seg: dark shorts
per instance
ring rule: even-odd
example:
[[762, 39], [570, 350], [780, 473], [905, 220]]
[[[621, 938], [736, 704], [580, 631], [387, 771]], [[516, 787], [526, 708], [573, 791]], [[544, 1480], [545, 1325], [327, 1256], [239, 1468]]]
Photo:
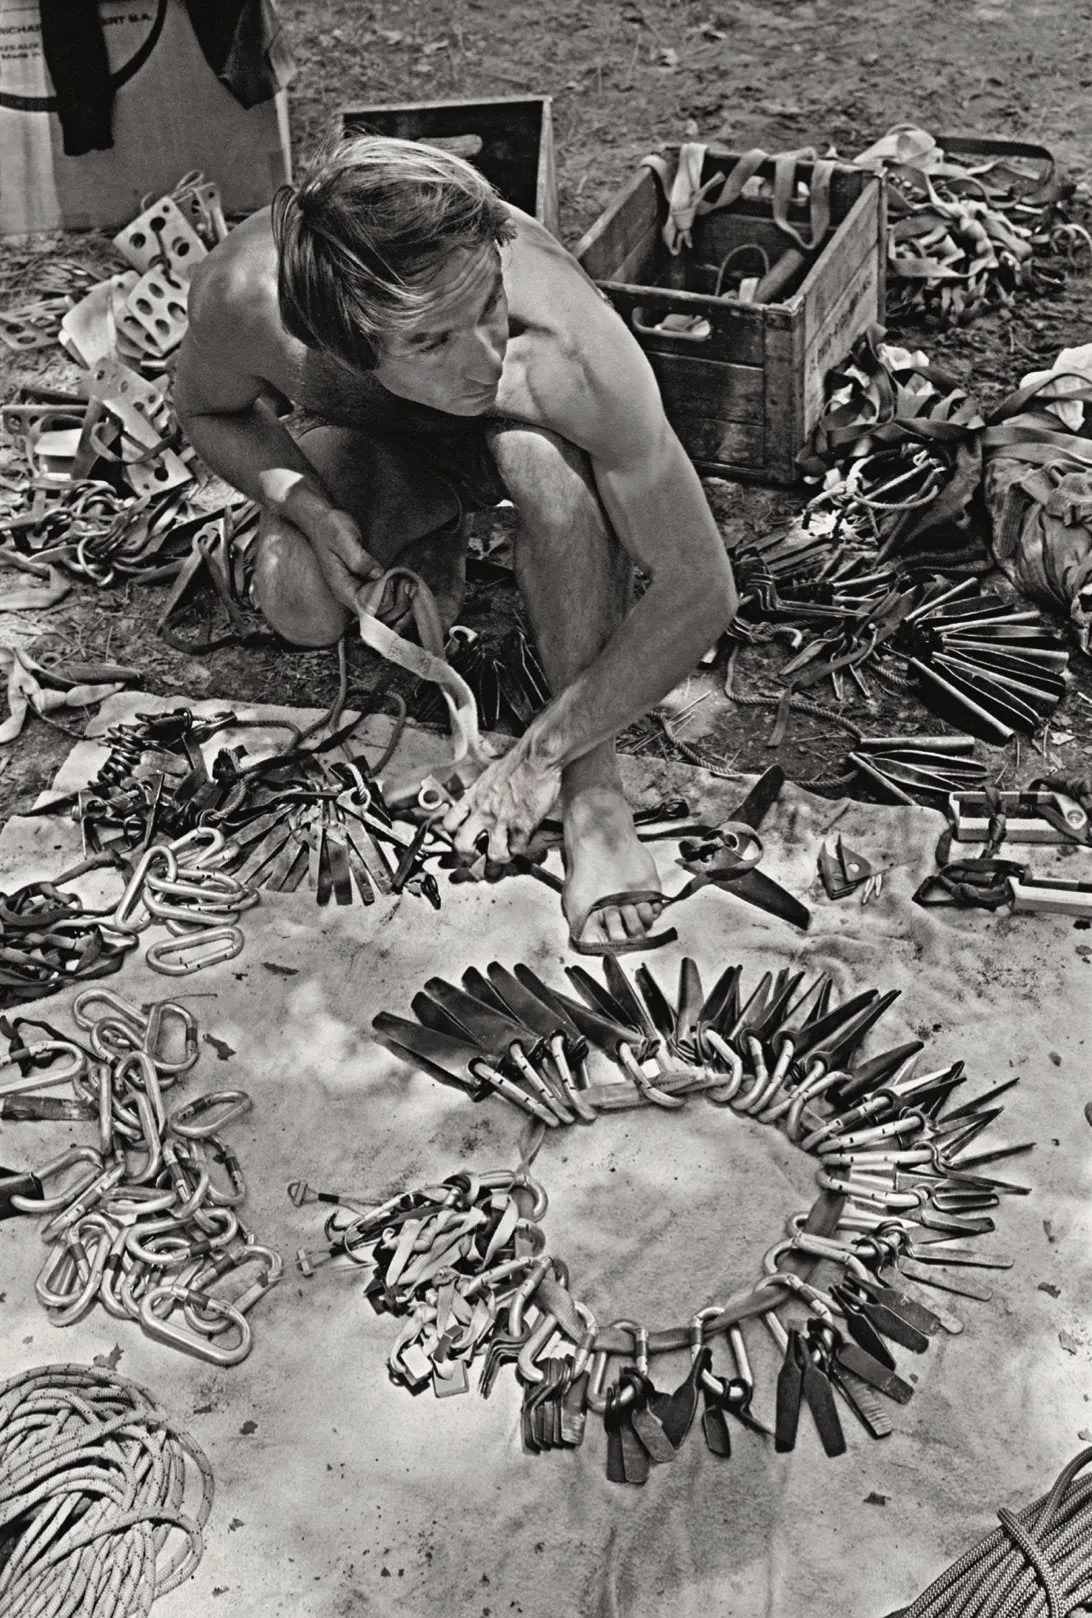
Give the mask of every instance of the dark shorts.
[[496, 425], [495, 418], [454, 416], [396, 396], [374, 383], [372, 390], [364, 390], [354, 399], [351, 418], [309, 416], [307, 427], [325, 425], [345, 428], [396, 448], [450, 488], [460, 506], [460, 516], [493, 507], [510, 497], [493, 459], [487, 436], [488, 428]]

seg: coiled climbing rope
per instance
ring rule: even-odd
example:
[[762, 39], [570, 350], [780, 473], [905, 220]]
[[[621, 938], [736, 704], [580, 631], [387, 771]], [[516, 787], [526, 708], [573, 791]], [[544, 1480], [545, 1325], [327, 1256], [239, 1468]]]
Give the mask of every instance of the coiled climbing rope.
[[190, 1437], [174, 1425], [148, 1392], [128, 1379], [96, 1367], [64, 1364], [36, 1368], [0, 1384], [0, 1612], [7, 1618], [145, 1618], [156, 1598], [177, 1586], [194, 1571], [203, 1553], [202, 1530], [212, 1506], [214, 1484], [208, 1459]]
[[1077, 1473], [1092, 1461], [1092, 1448], [1085, 1449], [1066, 1465], [1047, 1495], [1017, 1513], [1003, 1507], [998, 1513], [1002, 1526], [963, 1555], [907, 1608], [889, 1618], [990, 1618], [1064, 1618], [1092, 1601], [1092, 1476], [1075, 1481]]

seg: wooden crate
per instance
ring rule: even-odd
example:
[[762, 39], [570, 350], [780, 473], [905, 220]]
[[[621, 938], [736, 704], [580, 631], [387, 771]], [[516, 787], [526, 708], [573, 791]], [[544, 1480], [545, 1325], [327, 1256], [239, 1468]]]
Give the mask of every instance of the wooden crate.
[[[800, 285], [780, 302], [760, 305], [729, 302], [712, 296], [716, 267], [733, 246], [752, 240], [766, 248], [771, 264], [792, 242], [774, 223], [769, 201], [742, 199], [730, 208], [701, 216], [695, 223], [692, 249], [673, 259], [661, 237], [667, 206], [657, 177], [643, 167], [578, 243], [575, 256], [634, 331], [656, 374], [669, 419], [697, 467], [712, 474], [789, 485], [799, 478], [796, 462], [824, 408], [826, 373], [845, 358], [858, 334], [884, 317], [885, 215], [883, 183], [862, 171], [836, 169], [831, 182], [831, 235]], [[668, 314], [705, 317], [708, 336], [655, 329]], [[739, 155], [710, 147], [701, 179], [732, 170]], [[806, 237], [810, 231], [807, 208], [793, 205], [788, 216]], [[800, 163], [798, 177], [808, 180], [811, 164]], [[759, 172], [772, 178], [773, 163]]]
[[412, 140], [449, 139], [473, 134], [481, 139], [483, 149], [469, 160], [487, 177], [505, 199], [540, 220], [554, 235], [558, 235], [558, 209], [551, 97], [506, 97], [485, 101], [462, 100], [382, 105], [342, 110], [341, 127], [343, 133], [366, 132]]

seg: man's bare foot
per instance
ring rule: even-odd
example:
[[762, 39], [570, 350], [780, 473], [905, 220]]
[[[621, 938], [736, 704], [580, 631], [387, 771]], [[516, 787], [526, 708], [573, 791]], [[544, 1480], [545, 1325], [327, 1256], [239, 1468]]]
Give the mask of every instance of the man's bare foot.
[[566, 878], [562, 907], [572, 933], [581, 943], [598, 944], [641, 940], [653, 927], [661, 908], [659, 903], [647, 901], [603, 909], [588, 917], [593, 904], [607, 895], [660, 889], [655, 861], [637, 838], [632, 815], [622, 793], [606, 786], [582, 791], [565, 805], [563, 816]]

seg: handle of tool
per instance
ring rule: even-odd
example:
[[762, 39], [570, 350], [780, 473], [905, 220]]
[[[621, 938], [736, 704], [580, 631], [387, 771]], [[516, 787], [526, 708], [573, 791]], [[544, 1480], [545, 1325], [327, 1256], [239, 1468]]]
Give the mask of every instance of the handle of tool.
[[760, 304], [774, 302], [796, 276], [807, 267], [810, 261], [809, 255], [797, 248], [790, 248], [784, 252], [758, 281], [750, 301]]

